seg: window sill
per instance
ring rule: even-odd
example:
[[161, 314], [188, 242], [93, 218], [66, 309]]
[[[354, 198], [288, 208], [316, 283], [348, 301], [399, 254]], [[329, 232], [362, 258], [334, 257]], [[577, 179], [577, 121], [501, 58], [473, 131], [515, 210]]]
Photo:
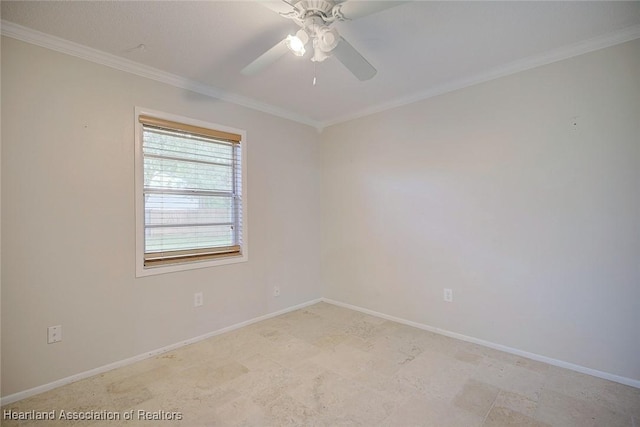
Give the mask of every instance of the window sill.
[[248, 256], [246, 252], [241, 255], [235, 256], [231, 256], [217, 259], [201, 261], [193, 261], [182, 263], [152, 267], [144, 267], [140, 261], [136, 267], [136, 277], [143, 277], [190, 270], [212, 267], [230, 264], [240, 263], [248, 261]]

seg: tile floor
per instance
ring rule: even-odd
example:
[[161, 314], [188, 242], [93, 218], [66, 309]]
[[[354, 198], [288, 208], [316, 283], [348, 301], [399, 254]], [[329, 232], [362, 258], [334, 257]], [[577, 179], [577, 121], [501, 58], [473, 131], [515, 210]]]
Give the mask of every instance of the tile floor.
[[[2, 426], [55, 425], [104, 426], [129, 425], [170, 426], [422, 426], [572, 426], [640, 427], [640, 390], [435, 334], [325, 303], [315, 305], [274, 318], [17, 402], [3, 407], [1, 411], [55, 411], [55, 421], [1, 421]], [[120, 421], [61, 420], [61, 409], [69, 416], [92, 414], [118, 416]], [[161, 420], [142, 420], [141, 414]], [[123, 420], [127, 414], [133, 414], [133, 421]]]

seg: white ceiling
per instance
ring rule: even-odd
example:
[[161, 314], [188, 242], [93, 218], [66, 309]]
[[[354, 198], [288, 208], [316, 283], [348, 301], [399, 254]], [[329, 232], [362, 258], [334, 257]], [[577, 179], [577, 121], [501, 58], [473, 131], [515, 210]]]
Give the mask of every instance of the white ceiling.
[[[581, 53], [640, 37], [640, 2], [597, 1], [593, 2], [544, 1], [540, 2], [448, 2], [412, 1], [354, 21], [335, 23], [336, 28], [379, 72], [372, 80], [361, 82], [333, 57], [319, 64], [289, 54], [257, 75], [249, 77], [240, 74], [240, 70], [281, 39], [297, 30], [297, 25], [254, 1], [103, 1], [99, 2], [19, 1], [1, 1], [2, 33], [89, 58], [95, 58], [106, 52], [104, 63], [117, 63], [120, 68], [134, 67], [141, 74], [156, 75], [188, 87], [319, 127], [335, 123]], [[48, 38], [38, 31], [64, 40], [44, 41]], [[93, 49], [71, 44], [66, 46], [64, 39]], [[318, 85], [311, 85], [315, 71]], [[135, 49], [143, 43], [145, 49]]]

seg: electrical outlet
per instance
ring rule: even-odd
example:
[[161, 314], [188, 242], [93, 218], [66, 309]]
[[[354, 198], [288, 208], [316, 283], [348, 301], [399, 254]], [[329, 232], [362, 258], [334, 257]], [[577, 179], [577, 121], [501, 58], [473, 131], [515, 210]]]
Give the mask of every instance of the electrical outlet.
[[279, 286], [275, 286], [273, 289], [273, 296], [275, 297], [279, 297], [280, 295], [280, 290]]
[[56, 326], [52, 326], [48, 327], [47, 332], [48, 330], [48, 336], [47, 343], [50, 344], [62, 341], [62, 328], [61, 324]]
[[199, 292], [194, 294], [194, 307], [198, 307], [203, 305], [203, 293], [201, 292]]
[[445, 302], [452, 302], [453, 300], [453, 290], [449, 288], [444, 288], [444, 293], [443, 298]]

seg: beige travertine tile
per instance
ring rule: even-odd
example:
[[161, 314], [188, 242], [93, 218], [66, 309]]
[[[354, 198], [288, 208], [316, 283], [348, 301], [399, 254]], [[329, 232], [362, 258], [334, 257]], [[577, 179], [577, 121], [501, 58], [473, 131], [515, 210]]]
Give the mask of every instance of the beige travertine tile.
[[332, 304], [321, 302], [305, 308], [305, 310], [311, 313], [315, 314], [319, 316], [325, 320], [329, 320], [334, 321], [338, 323], [343, 323], [347, 321], [351, 318], [355, 312], [351, 310]]
[[470, 352], [461, 349], [456, 352], [454, 356], [456, 359], [464, 362], [477, 365], [480, 364], [483, 359], [483, 356]]
[[461, 350], [465, 350], [478, 348], [479, 346], [442, 335], [427, 331], [422, 330], [404, 325], [402, 325], [404, 329], [409, 336], [414, 335], [416, 340], [422, 343], [426, 350], [433, 352], [438, 352], [446, 355], [453, 356]]
[[484, 418], [488, 413], [492, 406], [499, 392], [499, 389], [488, 384], [482, 383], [472, 379], [469, 379], [465, 384], [463, 388], [458, 395], [454, 398], [453, 403], [455, 406], [463, 409], [469, 412]]
[[267, 425], [268, 416], [265, 412], [265, 409], [254, 403], [247, 397], [242, 396], [225, 404], [206, 414], [202, 414], [200, 421], [202, 424], [216, 426], [256, 426]]
[[594, 427], [598, 426], [617, 427], [630, 427], [632, 422], [631, 416], [617, 412], [611, 408], [594, 403], [572, 397], [550, 390], [545, 390], [542, 395], [537, 409], [535, 415], [536, 419], [554, 426], [559, 426]]
[[301, 339], [288, 335], [278, 341], [277, 345], [272, 345], [259, 352], [265, 356], [280, 363], [285, 366], [293, 366], [302, 362], [318, 354], [319, 348]]
[[[408, 326], [392, 322], [386, 322], [382, 327], [377, 335], [363, 339], [359, 338], [353, 337], [347, 342], [369, 352], [376, 353], [378, 356], [385, 357], [395, 360], [399, 363], [406, 362], [414, 358], [424, 351], [439, 352], [446, 354], [453, 354], [457, 350], [455, 345], [456, 341], [446, 337]], [[358, 341], [360, 341], [360, 345], [355, 345]]]
[[357, 318], [345, 324], [340, 328], [342, 332], [348, 335], [367, 340], [383, 334], [389, 327], [393, 327], [392, 322], [385, 321], [382, 323], [376, 323], [372, 322], [367, 318]]
[[640, 389], [635, 388], [616, 383], [584, 374], [566, 370], [557, 367], [549, 366], [549, 373], [545, 385], [545, 389], [552, 390], [571, 397], [611, 408], [617, 412], [623, 413], [640, 419]]
[[206, 344], [208, 359], [226, 360], [239, 357], [247, 357], [260, 352], [266, 347], [272, 346], [271, 342], [265, 338], [250, 330], [239, 329], [225, 334], [215, 336], [208, 340], [204, 341]]
[[284, 426], [307, 426], [314, 425], [320, 417], [317, 413], [298, 401], [285, 394], [263, 406], [268, 419], [263, 425]]
[[375, 355], [380, 358], [385, 358], [393, 362], [398, 365], [403, 365], [414, 359], [426, 349], [426, 345], [418, 340], [409, 338], [402, 339], [396, 336], [392, 332], [383, 334], [365, 341], [365, 345], [361, 346], [362, 349]]
[[316, 412], [323, 415], [330, 413], [339, 415], [343, 415], [341, 411], [344, 409], [343, 402], [357, 395], [367, 389], [360, 384], [353, 381], [349, 380], [334, 372], [327, 370], [287, 392], [292, 397]]
[[[164, 390], [153, 391], [155, 398], [138, 405], [139, 409], [150, 410], [175, 410], [180, 411], [192, 418], [196, 414], [202, 411], [203, 405], [212, 410], [225, 404], [243, 395], [239, 391], [232, 389], [227, 386], [214, 388], [207, 390], [203, 390], [195, 388], [175, 390], [167, 383]], [[177, 400], [176, 396], [181, 396]]]
[[349, 337], [339, 332], [334, 333], [330, 333], [323, 335], [311, 340], [311, 344], [322, 349], [328, 349], [333, 348], [340, 344], [345, 342]]
[[372, 371], [368, 372], [364, 372], [352, 379], [362, 384], [368, 388], [375, 390], [393, 394], [399, 402], [407, 401], [411, 398], [416, 396], [417, 390], [403, 379], [395, 375], [389, 376], [377, 371]]
[[297, 385], [301, 382], [300, 378], [296, 376], [292, 370], [281, 365], [261, 355], [256, 355], [244, 362], [249, 369], [249, 372], [232, 380], [226, 384], [226, 387], [246, 397], [250, 397], [253, 402], [260, 405], [264, 405], [275, 399], [292, 387]]
[[541, 373], [546, 373], [550, 366], [548, 364], [512, 354], [507, 353], [491, 348], [485, 347], [471, 343], [461, 343], [461, 345], [465, 350], [485, 357], [486, 358], [495, 362], [500, 362], [503, 364], [516, 366], [536, 372]]
[[173, 371], [167, 366], [157, 366], [150, 369], [142, 370], [136, 373], [123, 377], [115, 372], [111, 375], [107, 375], [102, 379], [107, 380], [114, 377], [117, 378], [121, 378], [107, 384], [107, 391], [117, 395], [142, 386], [146, 386], [150, 384], [170, 377]]
[[315, 325], [318, 321], [322, 321], [323, 317], [315, 313], [309, 307], [294, 311], [278, 316], [288, 324], [291, 325], [295, 324], [300, 325]]
[[347, 377], [353, 377], [366, 370], [373, 358], [371, 354], [345, 344], [340, 344], [333, 348], [322, 351], [310, 359], [310, 361], [327, 369], [334, 371]]
[[538, 402], [519, 394], [501, 390], [498, 394], [494, 403], [494, 407], [508, 409], [517, 412], [526, 416], [531, 417], [534, 415], [538, 405]]
[[118, 396], [113, 396], [112, 399], [114, 406], [121, 408], [125, 410], [150, 400], [153, 398], [153, 394], [151, 392], [147, 387], [143, 386], [139, 386], [129, 390], [125, 393]]
[[551, 425], [536, 420], [519, 412], [503, 407], [494, 406], [489, 413], [482, 427], [505, 427], [509, 426], [528, 427], [550, 427]]
[[337, 404], [335, 408], [321, 417], [320, 422], [324, 425], [328, 426], [339, 425], [355, 425], [370, 426], [377, 425], [385, 419], [400, 405], [400, 401], [397, 400], [392, 396], [365, 390], [352, 398]]
[[307, 342], [312, 343], [326, 336], [333, 336], [344, 335], [341, 330], [341, 324], [334, 323], [333, 321], [324, 320], [318, 321], [303, 323], [292, 323], [287, 330], [290, 335], [303, 340]]
[[327, 371], [326, 368], [315, 363], [311, 359], [301, 364], [297, 365], [291, 369], [293, 376], [301, 382], [308, 382], [319, 375]]
[[449, 402], [460, 392], [476, 368], [474, 365], [463, 362], [441, 353], [437, 353], [429, 351], [425, 351], [413, 360], [402, 367], [395, 375], [400, 381], [413, 387], [421, 394], [435, 400], [441, 400]]
[[354, 311], [350, 311], [350, 317], [348, 317], [344, 320], [348, 323], [363, 322], [370, 323], [376, 325], [385, 325], [385, 327], [389, 327], [393, 325], [397, 325], [397, 322], [391, 322], [385, 319], [367, 314]]
[[[270, 319], [117, 369], [5, 406], [2, 410], [37, 411], [180, 411], [183, 420], [113, 422], [109, 421], [81, 422], [55, 420], [46, 426], [86, 425], [91, 427], [120, 425], [163, 426], [269, 426], [292, 425], [317, 426], [501, 426], [640, 426], [640, 390], [545, 364], [324, 303]], [[42, 422], [5, 420], [3, 426], [43, 426]]]
[[409, 401], [400, 407], [386, 419], [380, 423], [381, 426], [394, 427], [402, 426], [405, 427], [420, 426], [431, 427], [470, 427], [481, 426], [483, 422], [483, 417], [472, 414], [462, 409], [457, 408], [450, 404], [437, 400], [413, 398]]
[[374, 425], [385, 419], [401, 405], [406, 402], [401, 397], [388, 390], [378, 391], [367, 388], [353, 397], [343, 402], [343, 412], [347, 414], [354, 420], [362, 422], [366, 425]]
[[365, 352], [371, 352], [372, 346], [371, 341], [342, 333], [345, 340], [340, 343]]
[[221, 385], [249, 372], [249, 369], [245, 366], [237, 362], [233, 361], [216, 368], [213, 368], [205, 364], [194, 366], [181, 372], [184, 379], [190, 382], [195, 387], [202, 389], [210, 389]]
[[546, 382], [547, 378], [546, 374], [520, 366], [509, 361], [504, 361], [491, 357], [486, 357], [478, 364], [478, 369], [474, 372], [473, 377], [478, 380], [490, 384], [507, 391], [525, 396], [534, 401], [538, 401], [541, 392]]
[[395, 352], [376, 351], [368, 341], [354, 337], [350, 337], [342, 343], [334, 348], [328, 359], [336, 361], [332, 366], [326, 366], [337, 371], [348, 377], [356, 377], [373, 372], [388, 376], [395, 374], [406, 362], [415, 359], [399, 351]]

